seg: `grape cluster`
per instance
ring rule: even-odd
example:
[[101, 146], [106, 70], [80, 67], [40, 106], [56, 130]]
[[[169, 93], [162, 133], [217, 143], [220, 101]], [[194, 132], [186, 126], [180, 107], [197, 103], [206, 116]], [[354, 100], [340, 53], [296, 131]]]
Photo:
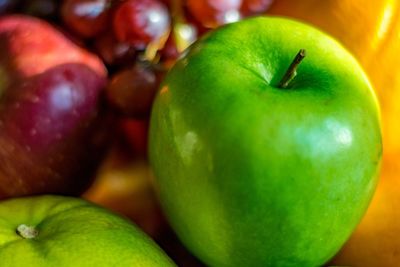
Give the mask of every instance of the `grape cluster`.
[[75, 42], [87, 48], [101, 57], [109, 70], [110, 80], [107, 90], [108, 102], [122, 115], [134, 118], [146, 118], [149, 114], [153, 98], [164, 73], [172, 66], [182, 51], [208, 30], [226, 23], [237, 21], [244, 17], [259, 14], [265, 12], [271, 4], [273, 0], [66, 0], [62, 1], [50, 0], [0, 0], [0, 15], [10, 13], [22, 13], [42, 18], [54, 24]]

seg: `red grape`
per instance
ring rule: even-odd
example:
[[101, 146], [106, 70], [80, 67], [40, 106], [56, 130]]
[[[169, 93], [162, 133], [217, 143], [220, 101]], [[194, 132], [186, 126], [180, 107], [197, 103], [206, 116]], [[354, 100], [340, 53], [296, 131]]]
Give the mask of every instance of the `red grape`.
[[101, 35], [95, 39], [94, 43], [94, 47], [97, 52], [106, 64], [110, 66], [113, 65], [121, 65], [127, 63], [134, 62], [136, 53], [135, 49], [126, 43], [119, 42], [114, 36], [112, 32], [108, 32]]
[[83, 37], [88, 38], [93, 37], [97, 35], [103, 31], [107, 29], [107, 25], [109, 20], [109, 12], [111, 5], [111, 0], [65, 0], [61, 8], [61, 15], [63, 20], [68, 27], [73, 31]]
[[161, 51], [161, 61], [166, 62], [169, 66], [171, 61], [174, 62], [176, 61], [180, 54], [177, 48], [174, 38], [174, 34], [172, 32], [169, 36], [165, 45]]
[[261, 14], [268, 10], [268, 9], [271, 5], [273, 2], [273, 0], [243, 0], [243, 1], [240, 11], [241, 9], [241, 13], [245, 16], [249, 16], [259, 14]]
[[161, 59], [164, 64], [168, 66], [175, 62], [182, 52], [197, 39], [197, 30], [195, 26], [191, 24], [187, 23], [175, 23], [174, 28], [169, 37], [165, 45], [161, 51]]
[[57, 13], [58, 5], [56, 0], [27, 0], [24, 2], [23, 11], [25, 13], [34, 16], [46, 18], [56, 18]]
[[115, 14], [113, 23], [115, 35], [119, 41], [128, 43], [135, 46], [138, 49], [144, 49], [151, 42], [156, 41], [167, 34], [168, 34], [170, 26], [170, 16], [167, 7], [162, 3], [156, 0], [127, 0], [117, 7]]
[[135, 155], [141, 157], [147, 157], [148, 132], [149, 120], [147, 119], [122, 119], [120, 122], [120, 126], [123, 134], [128, 144], [131, 148]]
[[136, 64], [134, 67], [120, 71], [113, 76], [106, 90], [107, 97], [112, 106], [119, 112], [131, 118], [144, 118], [149, 115], [154, 97], [162, 77], [150, 66], [144, 66], [140, 64]]
[[196, 20], [200, 22], [204, 26], [208, 28], [215, 28], [221, 25], [232, 22], [240, 20], [240, 14], [239, 10], [242, 4], [242, 0], [187, 0], [187, 6], [190, 12]]
[[20, 1], [16, 0], [0, 0], [0, 15], [14, 10], [17, 6]]

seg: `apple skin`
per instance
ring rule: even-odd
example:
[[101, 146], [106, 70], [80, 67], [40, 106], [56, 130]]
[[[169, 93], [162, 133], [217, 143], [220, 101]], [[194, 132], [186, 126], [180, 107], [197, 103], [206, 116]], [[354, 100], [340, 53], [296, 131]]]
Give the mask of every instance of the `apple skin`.
[[43, 20], [28, 16], [18, 15], [8, 15], [0, 18], [0, 75], [1, 79], [13, 80], [22, 77], [30, 77], [41, 73], [55, 66], [70, 63], [85, 64], [101, 76], [106, 77], [107, 73], [105, 66], [99, 58], [76, 45], [63, 34], [48, 23]]
[[0, 199], [19, 196], [48, 193], [74, 195], [80, 194], [90, 185], [97, 167], [108, 145], [112, 127], [109, 127], [113, 120], [103, 104], [103, 94], [106, 83], [106, 70], [100, 59], [75, 45], [55, 29], [45, 22], [34, 18], [23, 16], [5, 16], [0, 19]]
[[[28, 266], [35, 267], [58, 266], [62, 267], [71, 266], [117, 266], [166, 267], [175, 265], [159, 247], [137, 227], [126, 220], [104, 209], [78, 198], [46, 195], [42, 196], [10, 199], [0, 203], [0, 226], [2, 230], [0, 234], [0, 266]], [[31, 239], [25, 238], [16, 231], [21, 224], [32, 227], [38, 231], [37, 236]]]
[[[282, 18], [259, 17], [228, 25], [206, 35], [190, 48], [187, 55], [178, 61], [166, 77], [155, 99], [151, 117], [149, 143], [149, 155], [162, 205], [168, 219], [179, 237], [192, 252], [209, 266], [320, 266], [330, 259], [342, 246], [363, 216], [374, 192], [378, 178], [382, 151], [379, 106], [368, 79], [355, 59], [335, 40], [308, 25]], [[287, 89], [276, 88], [296, 53], [302, 48], [307, 50], [307, 55], [297, 70], [298, 74]]]
[[18, 86], [13, 86], [4, 92], [0, 99], [0, 199], [18, 196], [46, 193], [55, 193], [73, 195], [79, 194], [89, 186], [94, 176], [94, 172], [104, 153], [108, 143], [108, 134], [105, 127], [111, 123], [111, 119], [101, 107], [100, 95], [106, 81], [86, 66], [81, 64], [65, 64], [53, 68], [39, 75], [26, 79]]

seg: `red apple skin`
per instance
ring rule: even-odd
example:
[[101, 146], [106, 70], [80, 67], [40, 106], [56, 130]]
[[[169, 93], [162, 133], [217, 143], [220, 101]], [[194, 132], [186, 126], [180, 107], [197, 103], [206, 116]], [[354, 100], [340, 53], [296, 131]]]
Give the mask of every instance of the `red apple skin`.
[[33, 17], [20, 15], [8, 15], [0, 18], [0, 68], [7, 73], [7, 76], [16, 77], [28, 77], [39, 74], [50, 68], [61, 64], [72, 63], [81, 63], [88, 66], [100, 75], [105, 77], [107, 74], [105, 66], [99, 58], [73, 43], [64, 35], [48, 23], [42, 20]]
[[39, 75], [29, 78], [17, 85], [12, 85], [4, 91], [0, 99], [0, 199], [18, 196], [46, 193], [54, 193], [71, 195], [80, 193], [88, 187], [97, 165], [106, 146], [108, 134], [105, 129], [105, 125], [108, 121], [102, 113], [101, 100], [101, 93], [107, 81], [85, 65], [72, 63], [57, 66]]
[[14, 15], [0, 18], [0, 199], [19, 196], [48, 193], [76, 195], [84, 191], [90, 184], [97, 166], [108, 144], [108, 139], [111, 133], [109, 124], [113, 121], [102, 102], [104, 89], [106, 82], [106, 70], [100, 59], [72, 43], [63, 35], [46, 22], [31, 17]]

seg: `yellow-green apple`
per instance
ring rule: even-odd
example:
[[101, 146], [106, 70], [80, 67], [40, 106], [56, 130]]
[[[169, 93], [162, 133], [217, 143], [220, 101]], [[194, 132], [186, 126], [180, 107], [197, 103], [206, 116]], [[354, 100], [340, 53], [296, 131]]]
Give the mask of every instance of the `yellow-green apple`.
[[101, 95], [106, 82], [106, 69], [98, 58], [78, 47], [46, 22], [29, 17], [19, 16], [5, 16], [0, 18], [0, 199], [10, 197], [43, 193], [77, 194], [83, 191], [89, 184], [96, 166], [107, 143], [107, 136], [104, 126], [110, 121], [103, 107]]
[[107, 267], [111, 266], [128, 267], [136, 266], [145, 267], [166, 267], [175, 265], [159, 247], [137, 227], [125, 219], [114, 214], [107, 210], [94, 205], [81, 199], [68, 197], [46, 195], [42, 196], [10, 199], [0, 202], [0, 267], [7, 266], [19, 267], [26, 266], [37, 267], [58, 266], [62, 267], [73, 266], [90, 267], [88, 266]]
[[224, 26], [208, 34], [195, 43], [184, 57], [179, 60], [167, 75], [154, 102], [150, 125], [150, 158], [163, 208], [172, 226], [185, 245], [209, 266], [321, 266], [337, 252], [361, 220], [375, 189], [381, 160], [382, 144], [378, 103], [367, 77], [354, 57], [332, 38], [308, 25], [287, 19], [259, 17]]

